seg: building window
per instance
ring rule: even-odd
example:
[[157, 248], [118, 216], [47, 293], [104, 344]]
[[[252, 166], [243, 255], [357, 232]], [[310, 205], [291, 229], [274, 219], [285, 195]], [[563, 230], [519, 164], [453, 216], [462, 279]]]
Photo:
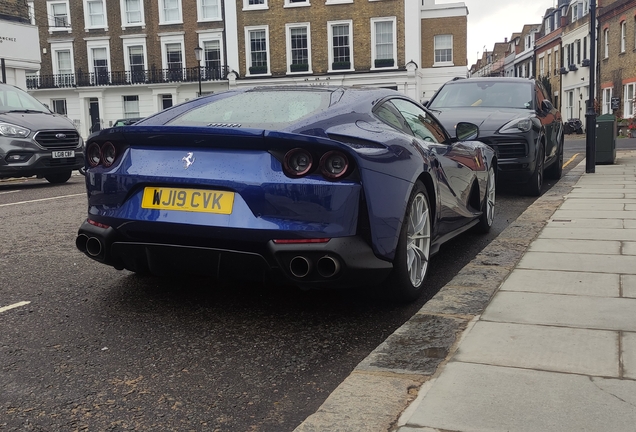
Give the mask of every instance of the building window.
[[624, 53], [626, 49], [626, 22], [622, 20], [621, 25], [621, 32], [620, 53]]
[[309, 0], [285, 0], [284, 8], [285, 7], [297, 7], [310, 6], [310, 4]]
[[128, 71], [130, 72], [129, 81], [134, 83], [145, 82], [146, 78], [145, 74], [146, 70], [145, 54], [144, 45], [131, 45], [127, 47]]
[[604, 57], [607, 58], [609, 57], [609, 30], [610, 29], [606, 28], [603, 33], [604, 41]]
[[49, 21], [49, 32], [56, 31], [66, 31], [70, 32], [70, 28], [71, 24], [70, 17], [68, 1], [57, 1], [53, 2], [47, 2], [47, 9]]
[[136, 118], [140, 117], [139, 104], [139, 98], [136, 94], [135, 96], [123, 96], [123, 114], [124, 118]]
[[435, 53], [435, 64], [445, 63], [446, 64], [451, 64], [453, 60], [452, 51], [453, 43], [453, 39], [452, 35], [437, 35], [434, 37]]
[[579, 12], [578, 8], [578, 4], [575, 3], [573, 6], [572, 11], [572, 22], [576, 21], [578, 17], [578, 12]]
[[108, 55], [108, 51], [106, 47], [97, 47], [95, 48], [90, 48], [89, 55], [90, 53], [91, 69], [92, 77], [91, 82], [94, 84], [105, 84], [109, 81], [108, 72], [109, 74]]
[[549, 53], [547, 55], [547, 75], [548, 77], [551, 75], [552, 67], [552, 55], [553, 54]]
[[372, 19], [371, 24], [372, 32], [371, 36], [372, 46], [372, 57], [373, 61], [372, 68], [388, 68], [396, 66], [396, 46], [395, 39], [396, 21], [394, 17], [389, 18], [384, 18]]
[[310, 38], [309, 23], [304, 23], [300, 24], [290, 24], [286, 25], [287, 41], [287, 57], [288, 73], [297, 73], [308, 72], [311, 70], [310, 51]]
[[182, 22], [181, 7], [181, 0], [159, 0], [160, 21], [159, 24], [165, 24], [180, 23]]
[[267, 0], [243, 0], [243, 10], [253, 10], [264, 9], [268, 9], [268, 5]]
[[608, 88], [602, 89], [602, 104], [603, 102], [602, 109], [602, 114], [611, 114], [612, 112], [611, 105], [612, 91], [612, 87]]
[[120, 5], [122, 21], [122, 27], [137, 26], [145, 26], [144, 13], [144, 4], [142, 0], [120, 0]]
[[269, 35], [268, 31], [268, 27], [261, 27], [257, 28], [251, 27], [246, 27], [246, 62], [248, 70], [248, 75], [266, 74], [269, 73], [269, 50], [268, 39]]
[[198, 12], [198, 21], [207, 21], [220, 20], [221, 18], [220, 10], [219, 5], [219, 0], [197, 0]]
[[221, 50], [221, 40], [209, 40], [203, 42], [204, 58], [204, 77], [210, 79], [222, 79]]
[[180, 43], [170, 43], [166, 45], [166, 68], [170, 71], [176, 72], [180, 72], [183, 68], [183, 64], [182, 47]]
[[354, 66], [353, 64], [352, 31], [352, 21], [332, 22], [328, 23], [329, 37], [329, 71], [346, 70], [353, 70]]
[[170, 35], [168, 36], [161, 36], [162, 61], [164, 72], [163, 70], [164, 79], [168, 81], [182, 81], [185, 75], [183, 55], [184, 49], [184, 35]]
[[540, 77], [541, 76], [545, 76], [544, 59], [544, 57], [541, 57], [539, 60]]
[[84, 0], [85, 26], [87, 29], [96, 28], [107, 28], [107, 19], [106, 17], [104, 0]]
[[51, 100], [52, 110], [54, 112], [63, 115], [67, 115], [67, 110], [66, 99], [53, 99]]
[[636, 83], [631, 83], [624, 86], [624, 94], [623, 99], [624, 97], [623, 117], [626, 118], [630, 117], [630, 118], [634, 117], [634, 100]]

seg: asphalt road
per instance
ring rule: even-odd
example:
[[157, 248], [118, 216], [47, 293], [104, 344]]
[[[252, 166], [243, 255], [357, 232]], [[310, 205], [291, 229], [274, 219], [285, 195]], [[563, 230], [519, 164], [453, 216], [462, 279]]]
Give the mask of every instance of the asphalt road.
[[[371, 298], [363, 292], [336, 291], [306, 292], [283, 286], [261, 286], [187, 278], [171, 279], [145, 278], [99, 265], [78, 252], [74, 246], [74, 238], [86, 210], [82, 176], [74, 176], [67, 184], [54, 186], [37, 179], [0, 182], [0, 369], [0, 429], [12, 431], [93, 430], [153, 430], [291, 431], [313, 412], [358, 363], [412, 315], [484, 247], [535, 200], [513, 190], [498, 189], [496, 224], [487, 236], [468, 233], [444, 245], [432, 261], [428, 296], [406, 307]], [[585, 137], [567, 137], [565, 172], [585, 157]], [[635, 139], [617, 141], [618, 148], [634, 148]], [[1, 307], [29, 302], [7, 311]]]

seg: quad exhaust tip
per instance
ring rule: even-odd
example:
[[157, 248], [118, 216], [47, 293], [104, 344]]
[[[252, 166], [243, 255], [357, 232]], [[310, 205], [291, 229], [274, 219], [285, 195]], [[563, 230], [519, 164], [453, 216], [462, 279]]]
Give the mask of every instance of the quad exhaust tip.
[[85, 247], [86, 253], [92, 257], [94, 257], [99, 256], [102, 252], [102, 244], [100, 240], [95, 237], [90, 237], [86, 242]]
[[290, 262], [289, 268], [292, 275], [298, 278], [303, 278], [307, 276], [311, 270], [311, 263], [305, 257], [299, 256], [295, 256]]
[[335, 275], [340, 271], [340, 262], [336, 259], [330, 256], [326, 255], [326, 256], [320, 258], [317, 263], [317, 271], [322, 277], [327, 278], [333, 277]]

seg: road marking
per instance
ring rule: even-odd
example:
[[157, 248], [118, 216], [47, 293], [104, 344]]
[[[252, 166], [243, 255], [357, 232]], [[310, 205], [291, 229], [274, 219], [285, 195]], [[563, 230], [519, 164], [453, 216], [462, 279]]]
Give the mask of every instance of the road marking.
[[563, 166], [563, 168], [564, 168], [572, 162], [573, 162], [575, 158], [580, 154], [578, 153], [574, 154]]
[[27, 201], [16, 202], [14, 203], [0, 204], [0, 207], [4, 207], [22, 204], [40, 202], [64, 198], [82, 196], [86, 196], [86, 194], [84, 193], [80, 193], [78, 194], [74, 194], [62, 196], [39, 199]]
[[30, 301], [23, 301], [8, 306], [0, 307], [0, 313], [4, 312], [8, 310], [23, 306], [27, 305], [31, 303]]
[[12, 193], [20, 192], [20, 190], [14, 190], [10, 191], [0, 192], [0, 195]]

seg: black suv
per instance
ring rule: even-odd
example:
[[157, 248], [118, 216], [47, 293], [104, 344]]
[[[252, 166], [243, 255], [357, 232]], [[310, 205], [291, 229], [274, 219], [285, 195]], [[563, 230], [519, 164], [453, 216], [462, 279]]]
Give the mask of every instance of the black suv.
[[39, 178], [44, 178], [51, 183], [65, 183], [70, 177], [73, 171], [84, 167], [84, 142], [71, 121], [63, 116], [52, 112], [37, 100], [24, 91], [14, 86], [0, 83], [0, 179], [37, 176]]
[[498, 180], [525, 184], [526, 192], [535, 196], [540, 195], [544, 176], [556, 179], [562, 176], [563, 154], [563, 125], [560, 112], [553, 106], [545, 89], [540, 82], [533, 79], [502, 77], [484, 77], [452, 80], [443, 85], [426, 105], [432, 110], [450, 133], [454, 134], [456, 124], [461, 121], [474, 123], [479, 126], [479, 140], [489, 145], [496, 151], [498, 159]]

